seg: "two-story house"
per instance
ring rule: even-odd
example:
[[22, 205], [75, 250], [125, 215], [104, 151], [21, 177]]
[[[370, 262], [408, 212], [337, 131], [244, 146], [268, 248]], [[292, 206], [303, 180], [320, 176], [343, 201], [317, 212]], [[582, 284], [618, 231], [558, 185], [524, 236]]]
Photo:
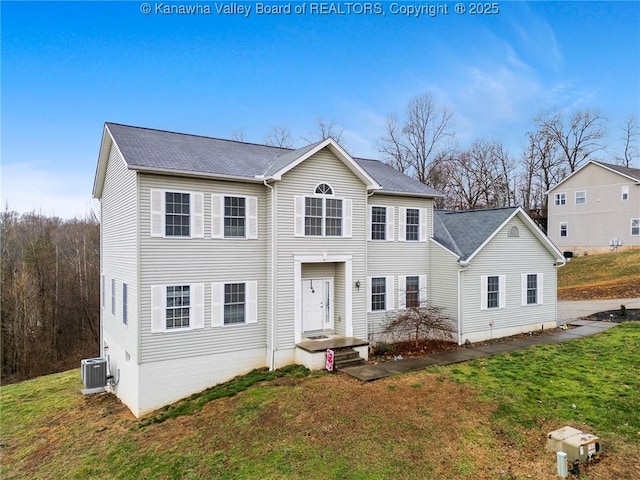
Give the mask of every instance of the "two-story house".
[[559, 249], [578, 255], [589, 253], [598, 253], [629, 248], [640, 248], [640, 169], [625, 167], [591, 160], [549, 190], [548, 211], [548, 236]]
[[[93, 192], [101, 202], [101, 356], [106, 358], [115, 382], [109, 387], [137, 416], [256, 368], [274, 368], [296, 363], [315, 369], [324, 366], [325, 351], [308, 346], [334, 339], [338, 344], [352, 347], [366, 360], [369, 340], [375, 340], [386, 315], [428, 299], [444, 306], [458, 324], [458, 343], [538, 328], [545, 322], [555, 323], [555, 267], [561, 255], [519, 208], [489, 216], [492, 223], [474, 238], [473, 250], [466, 243], [464, 230], [448, 222], [450, 232], [435, 236], [433, 200], [439, 193], [381, 162], [354, 158], [331, 138], [294, 150], [108, 123], [104, 127]], [[540, 253], [533, 261], [546, 261], [544, 288], [540, 269], [525, 260], [533, 242]], [[523, 258], [508, 272], [501, 267], [505, 251]], [[473, 270], [473, 294], [463, 294], [465, 275]], [[474, 229], [473, 214], [453, 223]], [[522, 232], [501, 247], [514, 227]], [[524, 318], [513, 314], [524, 305], [530, 310]], [[481, 319], [468, 328], [463, 321], [477, 317]], [[431, 255], [443, 257], [441, 268]], [[545, 319], [533, 318], [536, 312], [545, 314]]]

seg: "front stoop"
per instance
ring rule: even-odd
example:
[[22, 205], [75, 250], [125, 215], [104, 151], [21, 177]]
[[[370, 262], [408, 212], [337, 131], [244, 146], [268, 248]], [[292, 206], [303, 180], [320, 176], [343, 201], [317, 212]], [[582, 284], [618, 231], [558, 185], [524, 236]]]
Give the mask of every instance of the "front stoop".
[[348, 347], [343, 348], [339, 348], [334, 351], [334, 369], [339, 370], [348, 367], [363, 365], [366, 361], [361, 357], [360, 357], [359, 353], [352, 348]]

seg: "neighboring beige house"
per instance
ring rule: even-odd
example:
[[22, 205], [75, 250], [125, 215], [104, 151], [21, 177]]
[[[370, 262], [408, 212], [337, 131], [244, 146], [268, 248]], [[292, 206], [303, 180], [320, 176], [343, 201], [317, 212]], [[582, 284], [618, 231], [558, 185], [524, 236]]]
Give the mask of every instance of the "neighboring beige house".
[[316, 369], [324, 367], [327, 345], [354, 349], [350, 354], [367, 359], [369, 341], [375, 341], [386, 316], [426, 299], [445, 306], [451, 305], [461, 330], [458, 341], [483, 339], [555, 324], [555, 264], [562, 258], [521, 209], [488, 214], [489, 230], [477, 228], [487, 214], [475, 213], [449, 225], [452, 244], [434, 234], [434, 198], [441, 194], [379, 161], [353, 158], [331, 138], [294, 150], [108, 123], [104, 129], [92, 194], [101, 201], [101, 357], [105, 357], [113, 379], [109, 388], [138, 416], [259, 367], [276, 368], [295, 363]]
[[640, 169], [624, 167], [591, 160], [548, 191], [548, 222], [547, 235], [561, 251], [579, 255], [634, 248], [640, 248]]

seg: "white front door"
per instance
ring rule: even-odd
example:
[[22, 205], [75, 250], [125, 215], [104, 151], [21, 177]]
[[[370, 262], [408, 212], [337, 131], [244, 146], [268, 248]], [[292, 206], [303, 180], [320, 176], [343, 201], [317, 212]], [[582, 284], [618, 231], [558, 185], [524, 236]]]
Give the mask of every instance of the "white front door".
[[302, 279], [302, 332], [328, 330], [333, 329], [333, 279]]

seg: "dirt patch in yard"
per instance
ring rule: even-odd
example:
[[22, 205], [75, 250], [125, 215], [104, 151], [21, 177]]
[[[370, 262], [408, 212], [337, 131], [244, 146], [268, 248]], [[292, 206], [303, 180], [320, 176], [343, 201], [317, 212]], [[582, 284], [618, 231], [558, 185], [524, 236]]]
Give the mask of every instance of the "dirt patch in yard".
[[569, 287], [558, 287], [558, 300], [593, 300], [623, 298], [640, 298], [640, 280], [636, 278], [629, 278], [627, 279], [618, 279], [610, 281], [604, 281], [593, 284]]

